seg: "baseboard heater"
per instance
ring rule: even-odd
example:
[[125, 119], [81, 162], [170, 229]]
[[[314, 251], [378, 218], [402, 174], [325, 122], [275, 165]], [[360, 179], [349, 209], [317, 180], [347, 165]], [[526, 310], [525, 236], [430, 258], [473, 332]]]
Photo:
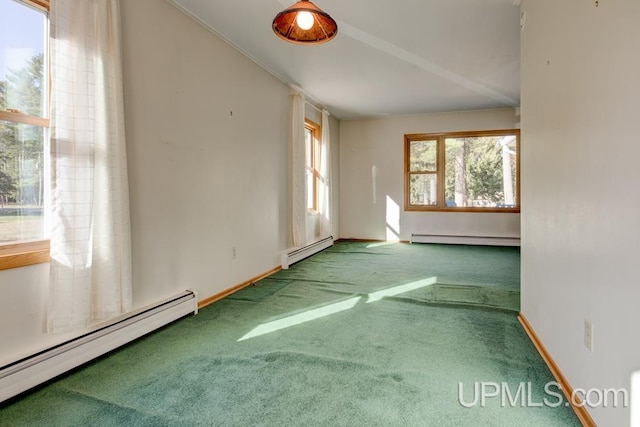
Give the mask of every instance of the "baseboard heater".
[[334, 242], [333, 237], [331, 236], [325, 238], [301, 248], [291, 249], [281, 255], [281, 263], [282, 269], [288, 269], [290, 265], [310, 256], [329, 247], [333, 246]]
[[137, 310], [97, 326], [82, 335], [4, 366], [0, 367], [0, 403], [98, 357], [189, 314], [197, 314], [197, 294], [192, 291], [186, 291], [180, 294], [148, 307]]
[[451, 244], [476, 245], [499, 246], [520, 246], [520, 237], [488, 236], [475, 236], [453, 235], [427, 234], [418, 234], [412, 233], [410, 243], [428, 243]]

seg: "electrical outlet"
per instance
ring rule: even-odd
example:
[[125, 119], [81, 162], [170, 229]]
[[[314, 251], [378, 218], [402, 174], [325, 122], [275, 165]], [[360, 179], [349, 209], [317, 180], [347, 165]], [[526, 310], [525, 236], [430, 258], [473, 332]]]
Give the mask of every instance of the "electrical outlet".
[[237, 252], [237, 248], [236, 247], [232, 247], [232, 259], [236, 259]]
[[591, 352], [593, 352], [593, 330], [591, 322], [589, 320], [585, 320], [584, 323], [584, 343], [586, 348]]

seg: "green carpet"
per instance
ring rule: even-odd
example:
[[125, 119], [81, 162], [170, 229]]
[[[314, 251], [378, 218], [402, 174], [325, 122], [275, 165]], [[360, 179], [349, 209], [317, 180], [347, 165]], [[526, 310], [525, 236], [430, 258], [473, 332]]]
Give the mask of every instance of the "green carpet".
[[[512, 248], [393, 244], [389, 245], [343, 242], [206, 308], [196, 316], [187, 317], [32, 392], [0, 409], [0, 426], [47, 425], [154, 426], [207, 425], [234, 426], [336, 425], [355, 426], [551, 426], [580, 425], [570, 408], [542, 406], [545, 384], [554, 379], [516, 319], [519, 303], [519, 250]], [[474, 382], [506, 383], [514, 396], [520, 382], [529, 384], [532, 405], [501, 405], [500, 397], [486, 398], [486, 404], [466, 408], [459, 403], [459, 382], [464, 386], [464, 402], [474, 401]]]

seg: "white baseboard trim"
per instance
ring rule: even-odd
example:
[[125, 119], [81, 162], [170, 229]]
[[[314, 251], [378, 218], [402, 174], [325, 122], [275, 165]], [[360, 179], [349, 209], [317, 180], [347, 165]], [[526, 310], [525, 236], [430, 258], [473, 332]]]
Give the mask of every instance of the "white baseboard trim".
[[500, 246], [520, 246], [520, 237], [498, 236], [474, 236], [454, 235], [424, 234], [412, 233], [410, 243], [426, 243], [449, 244], [477, 245]]

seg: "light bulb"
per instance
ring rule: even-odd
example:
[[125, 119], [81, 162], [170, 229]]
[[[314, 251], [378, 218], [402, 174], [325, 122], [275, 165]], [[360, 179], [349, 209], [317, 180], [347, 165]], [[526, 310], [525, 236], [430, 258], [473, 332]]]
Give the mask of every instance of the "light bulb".
[[308, 30], [312, 28], [314, 24], [314, 18], [312, 14], [310, 12], [306, 11], [302, 11], [297, 13], [296, 22], [299, 28], [303, 30]]

